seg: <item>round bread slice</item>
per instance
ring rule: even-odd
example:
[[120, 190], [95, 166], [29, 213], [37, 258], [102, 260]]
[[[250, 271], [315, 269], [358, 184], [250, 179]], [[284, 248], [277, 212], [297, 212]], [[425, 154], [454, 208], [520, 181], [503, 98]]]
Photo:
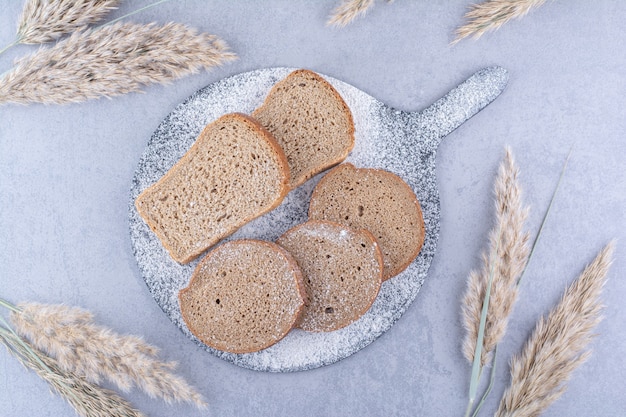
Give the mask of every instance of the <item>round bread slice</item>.
[[357, 168], [347, 162], [334, 168], [323, 177], [314, 190], [310, 201], [309, 214], [310, 219], [334, 221], [356, 229], [366, 229], [375, 236], [383, 253], [384, 269], [383, 279], [387, 280], [404, 270], [418, 255], [424, 242], [424, 222], [422, 212], [415, 193], [401, 178], [392, 173], [380, 169]]
[[294, 327], [302, 313], [306, 296], [301, 272], [296, 261], [287, 251], [274, 243], [254, 240], [240, 240], [224, 243], [207, 254], [196, 267], [188, 287], [179, 292], [179, 302], [183, 318], [190, 331], [205, 344], [219, 350], [234, 353], [251, 353], [268, 347], [279, 341]]
[[365, 230], [357, 231], [336, 223], [323, 221], [308, 221], [289, 230], [278, 239], [277, 243], [287, 249], [297, 261], [303, 273], [307, 298], [303, 315], [298, 327], [307, 331], [316, 332], [337, 330], [357, 320], [370, 308], [379, 291], [382, 280], [382, 256], [374, 237]]
[[316, 174], [344, 160], [354, 145], [354, 123], [350, 109], [336, 90], [323, 78], [310, 70], [296, 70], [275, 85], [270, 91], [263, 104], [253, 112], [252, 116], [271, 132], [285, 152], [289, 164], [290, 174], [290, 188], [296, 188]]

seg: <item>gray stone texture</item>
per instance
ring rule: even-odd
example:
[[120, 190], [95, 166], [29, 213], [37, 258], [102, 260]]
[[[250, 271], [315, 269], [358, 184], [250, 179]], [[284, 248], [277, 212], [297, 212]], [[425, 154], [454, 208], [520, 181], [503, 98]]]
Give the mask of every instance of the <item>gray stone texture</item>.
[[[625, 6], [619, 1], [553, 1], [477, 41], [468, 40], [449, 46], [469, 2], [378, 1], [368, 15], [343, 29], [326, 27], [325, 20], [338, 1], [275, 0], [258, 2], [244, 1], [170, 1], [133, 17], [134, 22], [182, 22], [221, 36], [240, 57], [234, 63], [136, 94], [66, 106], [1, 106], [0, 116], [0, 296], [14, 302], [31, 301], [77, 305], [93, 311], [98, 322], [122, 333], [136, 334], [162, 349], [162, 358], [179, 362], [179, 372], [201, 391], [211, 405], [203, 412], [186, 405], [166, 405], [134, 390], [124, 396], [149, 416], [439, 416], [462, 415], [466, 405], [470, 366], [461, 356], [460, 300], [469, 270], [478, 267], [493, 215], [492, 183], [505, 146], [510, 146], [520, 167], [524, 201], [531, 206], [528, 228], [535, 235], [557, 181], [563, 161], [573, 144], [573, 153], [554, 207], [528, 270], [501, 349], [494, 391], [482, 414], [491, 416], [508, 381], [508, 359], [520, 350], [539, 317], [550, 310], [566, 287], [609, 240], [618, 238], [614, 262], [604, 294], [604, 320], [598, 327], [591, 358], [575, 372], [566, 393], [543, 415], [613, 416], [626, 414], [623, 377], [626, 348], [625, 282], [626, 202], [626, 101]], [[509, 83], [500, 97], [442, 140], [435, 158], [440, 204], [440, 231], [435, 254], [419, 294], [395, 324], [365, 348], [336, 363], [309, 371], [274, 373], [247, 370], [208, 353], [184, 335], [161, 310], [145, 283], [130, 244], [128, 204], [135, 171], [153, 133], [173, 108], [202, 87], [235, 74], [268, 67], [305, 67], [352, 85], [392, 108], [407, 112], [422, 111], [481, 68], [497, 65], [508, 69]], [[47, 385], [0, 349], [0, 416], [69, 416], [75, 414], [60, 397], [49, 394]], [[0, 19], [0, 47], [12, 42], [22, 1], [3, 1]], [[21, 45], [0, 56], [0, 73], [10, 68], [11, 61], [38, 48]], [[125, 2], [112, 16], [119, 16], [149, 2]]]

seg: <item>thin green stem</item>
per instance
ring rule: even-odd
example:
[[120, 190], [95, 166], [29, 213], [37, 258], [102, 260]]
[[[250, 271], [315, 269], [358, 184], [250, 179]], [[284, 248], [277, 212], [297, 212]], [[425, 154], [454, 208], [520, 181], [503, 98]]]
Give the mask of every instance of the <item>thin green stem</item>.
[[9, 337], [13, 338], [13, 334], [6, 328], [2, 326], [0, 326], [0, 336], [5, 337]]
[[[61, 376], [48, 366], [43, 360], [37, 352], [16, 333], [1, 316], [0, 320], [3, 326], [0, 326], [0, 337], [4, 342], [7, 348], [23, 365], [34, 370], [38, 369], [56, 377]], [[74, 393], [72, 388], [63, 380], [59, 379], [57, 383], [65, 389], [66, 395], [70, 396], [76, 401], [80, 401]], [[48, 378], [43, 378], [49, 381]]]
[[[496, 260], [491, 258], [491, 266], [489, 278], [486, 289], [481, 314], [473, 362], [470, 382], [468, 406], [466, 410], [465, 417], [469, 416], [475, 400], [482, 371], [481, 363], [483, 342], [484, 342], [484, 335], [492, 285], [495, 273]], [[499, 241], [498, 241], [494, 252], [497, 253], [499, 246]], [[498, 234], [501, 232], [498, 229]]]
[[557, 184], [553, 193], [550, 201], [543, 218], [537, 235], [534, 240], [527, 260], [523, 270], [519, 277], [517, 281], [517, 286], [519, 287], [521, 281], [531, 260], [543, 231], [545, 225], [561, 184], [563, 178], [570, 158], [573, 151], [574, 145], [572, 145], [569, 151], [562, 168]]
[[3, 330], [8, 330], [11, 334], [13, 338], [22, 348], [26, 350], [33, 360], [37, 361], [40, 366], [48, 372], [52, 372], [48, 366], [44, 363], [36, 352], [34, 352], [32, 348], [16, 333], [6, 321], [5, 319], [0, 316], [0, 323], [6, 328]]
[[492, 365], [490, 373], [490, 379], [489, 384], [485, 391], [472, 416], [473, 417], [477, 417], [477, 416], [485, 401], [488, 396], [492, 390], [494, 385], [495, 379], [497, 356], [498, 345], [496, 344], [493, 355], [492, 360]]
[[471, 398], [470, 401], [468, 403], [464, 417], [469, 417], [473, 406], [473, 401]]
[[131, 16], [138, 13], [146, 10], [163, 3], [170, 1], [171, 0], [160, 0], [131, 12], [127, 14], [112, 20], [100, 26], [98, 26], [98, 28], [109, 25]]
[[0, 338], [7, 349], [23, 363], [23, 361], [30, 361], [28, 352], [24, 348], [20, 343], [13, 333], [8, 330], [7, 328], [0, 326]]
[[21, 38], [18, 37], [11, 43], [4, 47], [5, 48], [0, 49], [0, 55], [11, 48], [16, 45], [20, 43]]
[[2, 306], [15, 312], [20, 313], [22, 310], [18, 307], [4, 299], [0, 298], [0, 306]]

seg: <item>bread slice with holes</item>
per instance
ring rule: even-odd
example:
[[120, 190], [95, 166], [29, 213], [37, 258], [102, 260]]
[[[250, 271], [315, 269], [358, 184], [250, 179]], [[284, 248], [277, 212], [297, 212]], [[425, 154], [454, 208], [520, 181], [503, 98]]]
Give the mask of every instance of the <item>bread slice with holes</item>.
[[357, 320], [370, 308], [380, 290], [383, 269], [382, 256], [375, 239], [370, 233], [364, 230], [357, 231], [336, 223], [324, 221], [308, 221], [289, 230], [278, 239], [277, 243], [289, 251], [296, 260], [302, 271], [307, 297], [304, 312], [298, 327], [311, 332], [333, 331], [344, 327]]
[[294, 326], [299, 319], [304, 306], [305, 295], [301, 271], [292, 256], [284, 249], [274, 243], [255, 240], [239, 240], [224, 243], [208, 253], [198, 264], [187, 287], [179, 292], [179, 302], [184, 321], [191, 333], [208, 346], [222, 351], [234, 353], [250, 353], [269, 347], [283, 338]]
[[293, 190], [316, 174], [344, 160], [354, 145], [354, 125], [351, 112], [344, 100], [330, 83], [314, 72], [300, 69], [291, 73], [272, 88], [262, 105], [251, 114], [256, 119], [274, 135], [286, 154], [290, 169], [290, 186]]
[[335, 221], [353, 228], [368, 230], [375, 236], [383, 253], [384, 267], [384, 280], [391, 278], [405, 269], [418, 256], [424, 241], [424, 222], [421, 208], [415, 194], [409, 185], [397, 175], [380, 169], [358, 168], [347, 162], [334, 168], [325, 175], [315, 187], [310, 201], [309, 214], [310, 219]]
[[269, 132], [247, 115], [234, 113], [226, 115], [206, 126], [188, 152], [160, 179], [137, 197], [135, 205], [140, 215], [155, 233], [173, 258], [180, 263], [187, 263], [246, 223], [278, 206], [288, 191], [289, 169], [285, 154]]

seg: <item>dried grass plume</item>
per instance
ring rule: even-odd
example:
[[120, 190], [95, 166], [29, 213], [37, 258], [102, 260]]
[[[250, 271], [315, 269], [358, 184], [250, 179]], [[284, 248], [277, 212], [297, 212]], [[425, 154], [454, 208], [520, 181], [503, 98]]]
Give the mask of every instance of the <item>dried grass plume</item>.
[[471, 36], [475, 39], [479, 38], [488, 31], [496, 30], [512, 19], [517, 18], [521, 18], [531, 11], [532, 9], [537, 8], [544, 4], [547, 0], [489, 0], [482, 3], [472, 5], [464, 17], [468, 22], [464, 25], [455, 31], [456, 38], [452, 43], [454, 44], [467, 37]]
[[146, 343], [139, 337], [119, 335], [104, 327], [94, 324], [92, 315], [87, 311], [62, 305], [49, 305], [34, 303], [25, 303], [18, 306], [22, 312], [12, 312], [11, 319], [17, 333], [31, 342], [35, 347], [53, 357], [64, 372], [69, 372], [97, 384], [104, 378], [115, 384], [123, 391], [129, 391], [134, 385], [153, 398], [160, 398], [168, 402], [190, 402], [202, 408], [206, 405], [201, 395], [182, 378], [174, 374], [175, 363], [160, 361], [157, 357], [158, 349]]
[[84, 417], [146, 417], [141, 412], [133, 408], [131, 404], [112, 391], [97, 386], [70, 372], [63, 371], [55, 360], [47, 356], [37, 349], [3, 328], [0, 334], [0, 340], [7, 348], [24, 366], [33, 370], [73, 407], [77, 414]]
[[517, 282], [523, 271], [529, 255], [529, 234], [524, 229], [524, 224], [528, 214], [528, 208], [523, 207], [521, 196], [521, 189], [518, 181], [519, 171], [510, 149], [507, 148], [495, 182], [495, 203], [496, 215], [495, 224], [490, 234], [488, 253], [483, 253], [483, 261], [481, 270], [470, 273], [462, 303], [462, 320], [467, 333], [463, 343], [463, 353], [468, 362], [473, 363], [477, 343], [482, 310], [489, 279], [492, 274], [491, 291], [485, 326], [481, 358], [481, 367], [490, 361], [492, 351], [504, 335], [510, 314], [518, 294]]
[[194, 29], [178, 23], [169, 23], [164, 25], [150, 24], [118, 23], [75, 33], [52, 47], [42, 49], [30, 56], [22, 59], [0, 81], [0, 103], [29, 103], [64, 104], [102, 97], [111, 97], [141, 90], [143, 86], [155, 83], [167, 83], [175, 79], [228, 62], [236, 57], [220, 39], [213, 35], [198, 32]]
[[584, 270], [577, 280], [567, 289], [558, 305], [544, 318], [540, 319], [520, 355], [513, 357], [511, 364], [511, 384], [502, 397], [496, 417], [530, 417], [539, 415], [566, 390], [566, 384], [572, 372], [590, 356], [590, 351], [586, 349], [593, 337], [592, 331], [601, 319], [600, 314], [601, 310], [600, 297], [612, 259], [614, 243], [610, 242]]
[[328, 25], [333, 25], [339, 27], [344, 27], [360, 16], [364, 16], [367, 12], [374, 4], [374, 0], [342, 0], [341, 2], [333, 11], [327, 22]]
[[27, 0], [25, 4], [18, 24], [17, 43], [30, 44], [37, 44], [55, 41], [63, 35], [84, 29], [88, 25], [97, 22], [118, 6], [121, 0]]

